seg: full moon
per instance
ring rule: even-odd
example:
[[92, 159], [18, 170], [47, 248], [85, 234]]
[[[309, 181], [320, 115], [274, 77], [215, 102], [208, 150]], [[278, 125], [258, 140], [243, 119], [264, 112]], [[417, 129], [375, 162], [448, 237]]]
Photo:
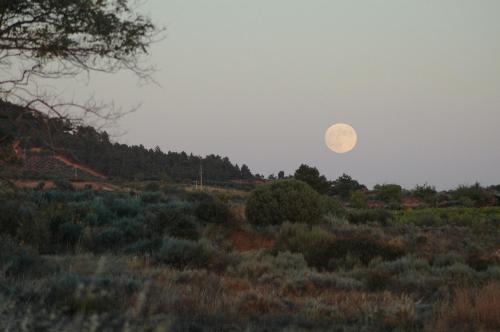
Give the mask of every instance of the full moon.
[[328, 148], [337, 153], [346, 153], [352, 150], [356, 146], [357, 142], [357, 136], [356, 132], [353, 127], [347, 124], [341, 123], [336, 123], [328, 128], [325, 134], [325, 142]]

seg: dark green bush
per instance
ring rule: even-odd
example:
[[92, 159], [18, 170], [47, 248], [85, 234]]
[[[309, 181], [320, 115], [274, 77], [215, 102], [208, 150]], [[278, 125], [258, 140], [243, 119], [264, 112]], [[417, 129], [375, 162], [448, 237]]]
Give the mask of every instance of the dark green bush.
[[373, 259], [378, 257], [384, 260], [394, 260], [405, 255], [404, 248], [373, 238], [368, 235], [354, 235], [352, 236], [347, 236], [335, 239], [329, 249], [332, 257], [344, 257], [349, 254], [359, 259], [364, 264], [368, 264]]
[[101, 250], [112, 249], [116, 248], [120, 246], [124, 243], [124, 235], [122, 231], [118, 229], [114, 228], [110, 228], [95, 237], [94, 242], [94, 250]]
[[141, 201], [137, 198], [130, 197], [128, 198], [117, 198], [112, 200], [109, 205], [109, 209], [113, 212], [119, 217], [133, 217], [137, 216], [141, 209]]
[[58, 189], [62, 191], [73, 191], [75, 190], [74, 187], [70, 181], [64, 180], [56, 180], [55, 179], [54, 184], [56, 187]]
[[286, 221], [294, 223], [304, 223], [311, 224], [316, 223], [320, 220], [321, 214], [320, 197], [318, 193], [305, 183], [297, 180], [280, 180], [271, 183], [259, 186], [250, 196], [247, 203], [246, 214], [249, 222], [256, 225], [279, 225]]
[[163, 243], [161, 239], [143, 239], [131, 244], [125, 248], [125, 253], [130, 254], [150, 254], [159, 250]]
[[182, 239], [170, 238], [165, 238], [157, 256], [157, 261], [161, 263], [173, 266], [177, 268], [183, 268], [187, 267], [196, 268], [205, 267], [209, 265], [211, 258], [215, 255], [215, 250], [209, 243], [202, 241], [196, 242]]
[[102, 197], [97, 197], [93, 199], [90, 205], [90, 209], [92, 216], [87, 216], [89, 224], [96, 225], [103, 225], [111, 223], [116, 217], [115, 213], [110, 210]]
[[192, 204], [184, 201], [173, 201], [166, 203], [161, 203], [148, 206], [145, 211], [144, 216], [144, 223], [148, 236], [161, 236], [166, 232], [167, 228], [174, 227], [179, 223], [186, 220], [192, 213]]
[[301, 253], [309, 265], [318, 268], [326, 268], [329, 261], [332, 257], [330, 249], [334, 240], [334, 236], [326, 231], [316, 226], [312, 226], [304, 224], [296, 224], [286, 223], [281, 226], [278, 240], [275, 247], [277, 251], [289, 251], [293, 253]]
[[54, 273], [58, 272], [58, 267], [48, 262], [41, 257], [33, 253], [30, 253], [23, 249], [20, 253], [11, 257], [6, 265], [6, 269], [5, 274], [7, 277], [20, 278], [38, 278]]
[[302, 224], [292, 224], [286, 223], [281, 228], [280, 235], [276, 244], [276, 250], [281, 251], [287, 251], [298, 253], [302, 253], [309, 266], [317, 268], [321, 270], [336, 268], [341, 265], [345, 265], [345, 260], [348, 256], [351, 261], [355, 261], [366, 265], [374, 258], [379, 257], [385, 260], [394, 260], [404, 255], [404, 249], [376, 239], [368, 235], [356, 235], [337, 237], [316, 226], [310, 226]]
[[66, 245], [66, 246], [71, 247], [75, 245], [81, 237], [83, 232], [84, 227], [80, 224], [70, 223], [65, 223], [60, 226], [59, 231], [60, 241]]
[[158, 192], [160, 190], [160, 186], [158, 182], [150, 182], [145, 186], [144, 190], [150, 192]]
[[163, 194], [161, 192], [155, 191], [151, 191], [153, 192], [143, 192], [140, 196], [142, 202], [146, 204], [152, 204], [161, 202], [164, 198]]
[[346, 210], [343, 206], [341, 202], [338, 198], [330, 196], [323, 195], [320, 198], [321, 215], [330, 215], [340, 217], [344, 217], [346, 214]]
[[15, 237], [20, 224], [22, 218], [26, 218], [30, 219], [32, 215], [27, 215], [23, 216], [20, 212], [20, 203], [14, 200], [4, 200], [3, 197], [0, 201], [0, 234], [6, 234]]
[[370, 269], [367, 273], [365, 280], [368, 290], [373, 291], [377, 291], [381, 290], [386, 289], [393, 283], [393, 277], [391, 273], [382, 269]]
[[201, 220], [210, 223], [219, 224], [223, 224], [229, 222], [230, 218], [230, 212], [229, 207], [218, 198], [210, 197], [210, 199], [206, 199], [200, 202], [196, 208], [195, 211], [196, 216]]
[[172, 237], [192, 240], [196, 240], [199, 238], [199, 234], [197, 221], [195, 217], [190, 215], [181, 214], [179, 217], [174, 220], [167, 226], [166, 231], [168, 235]]
[[142, 225], [143, 223], [141, 219], [131, 218], [125, 218], [119, 219], [112, 222], [113, 227], [121, 232], [124, 242], [130, 243], [135, 241], [139, 239], [143, 234], [143, 230]]
[[387, 223], [394, 217], [390, 211], [383, 209], [364, 209], [362, 210], [353, 210], [348, 213], [347, 218], [351, 223], [356, 224], [364, 224], [370, 222], [377, 222], [383, 225], [387, 225]]

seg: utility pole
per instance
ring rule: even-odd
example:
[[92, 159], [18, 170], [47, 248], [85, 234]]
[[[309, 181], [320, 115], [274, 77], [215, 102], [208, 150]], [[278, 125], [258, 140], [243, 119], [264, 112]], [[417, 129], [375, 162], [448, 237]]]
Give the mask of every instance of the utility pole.
[[201, 164], [200, 167], [200, 188], [203, 192], [203, 168]]

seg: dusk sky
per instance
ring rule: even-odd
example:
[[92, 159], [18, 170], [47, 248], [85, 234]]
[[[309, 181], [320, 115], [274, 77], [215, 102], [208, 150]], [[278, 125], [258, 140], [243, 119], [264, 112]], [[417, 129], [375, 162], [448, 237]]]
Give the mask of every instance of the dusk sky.
[[[332, 180], [346, 172], [369, 187], [377, 183], [398, 183], [408, 188], [427, 182], [443, 189], [478, 181], [485, 185], [500, 183], [500, 1], [496, 0], [330, 0], [326, 1], [260, 0], [249, 1], [227, 0], [151, 0], [142, 8], [158, 24], [166, 27], [165, 38], [154, 46], [149, 62], [159, 68], [154, 76], [159, 85], [138, 86], [137, 79], [130, 73], [115, 75], [94, 75], [86, 88], [79, 82], [65, 83], [65, 94], [85, 97], [94, 92], [98, 99], [114, 102], [125, 109], [141, 103], [140, 110], [122, 119], [117, 125], [127, 133], [115, 139], [121, 142], [203, 155], [220, 154], [239, 164], [246, 163], [253, 172], [267, 175], [282, 170], [291, 174], [302, 162], [314, 166]], [[357, 130], [358, 144], [349, 154], [335, 154], [324, 143], [325, 130], [335, 122], [349, 123]]]

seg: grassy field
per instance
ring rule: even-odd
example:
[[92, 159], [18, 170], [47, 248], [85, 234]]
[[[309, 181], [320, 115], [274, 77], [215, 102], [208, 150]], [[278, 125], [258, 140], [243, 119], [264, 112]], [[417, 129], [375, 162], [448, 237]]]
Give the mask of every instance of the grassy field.
[[85, 190], [38, 189], [4, 190], [0, 202], [0, 330], [13, 331], [386, 331], [498, 331], [500, 327], [500, 207], [479, 208], [465, 207], [392, 210], [346, 208], [326, 197], [321, 200], [321, 219], [313, 224], [284, 222], [277, 225], [255, 225], [246, 220], [245, 205], [249, 192], [217, 189], [201, 192], [180, 186], [157, 185], [148, 188], [137, 186], [132, 193]]

